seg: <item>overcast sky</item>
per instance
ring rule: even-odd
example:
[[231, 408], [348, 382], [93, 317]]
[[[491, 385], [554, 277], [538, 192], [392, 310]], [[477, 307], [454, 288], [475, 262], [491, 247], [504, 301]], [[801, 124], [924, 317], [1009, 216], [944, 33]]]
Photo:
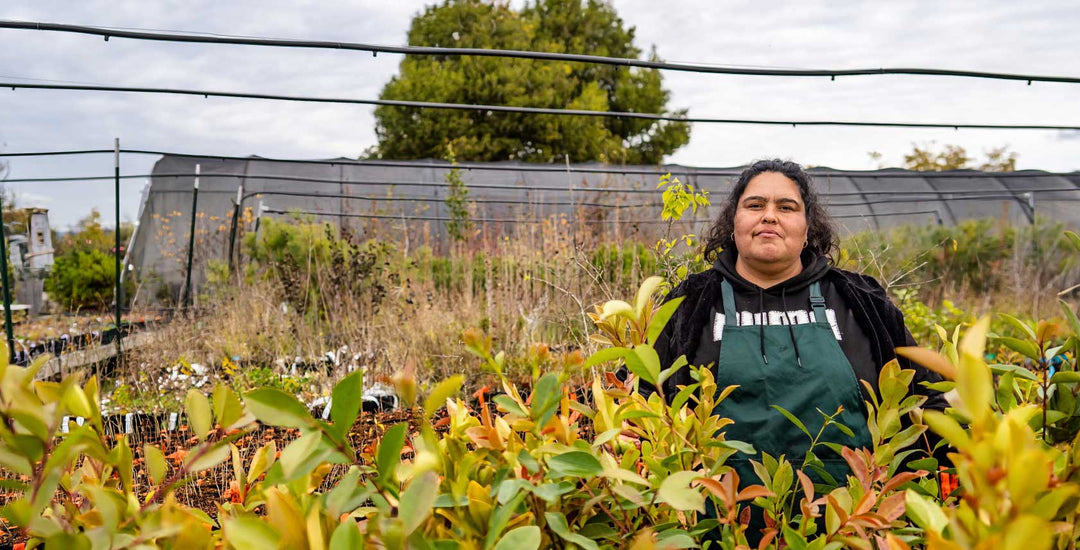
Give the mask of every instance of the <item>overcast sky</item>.
[[[626, 23], [637, 28], [637, 45], [647, 51], [653, 44], [664, 60], [739, 66], [798, 68], [919, 67], [1080, 76], [1080, 9], [1075, 2], [1017, 2], [1013, 0], [970, 2], [854, 2], [840, 10], [838, 2], [687, 1], [615, 0], [613, 4]], [[354, 157], [375, 143], [372, 107], [90, 92], [16, 90], [0, 90], [0, 152], [109, 148], [117, 136], [124, 148], [212, 154], [302, 158]], [[353, 52], [163, 43], [0, 28], [0, 81], [188, 88], [374, 99], [396, 70], [402, 56]], [[753, 118], [1080, 125], [1080, 85], [994, 81], [944, 77], [884, 76], [837, 78], [779, 78], [666, 72], [671, 108], [688, 108], [693, 116]], [[404, 45], [409, 22], [425, 2], [360, 0], [327, 2], [90, 0], [62, 2], [6, 0], [0, 4], [0, 18], [126, 28]], [[696, 124], [689, 143], [667, 161], [696, 166], [734, 166], [768, 155], [842, 169], [876, 169], [867, 153], [880, 151], [885, 165], [898, 165], [914, 143], [958, 144], [979, 155], [991, 147], [1007, 145], [1019, 154], [1019, 168], [1064, 171], [1080, 169], [1080, 135], [1061, 132], [777, 127]], [[23, 205], [48, 207], [53, 226], [68, 227], [96, 206], [107, 220], [113, 219], [112, 182], [94, 183], [8, 184]], [[112, 175], [112, 157], [92, 157], [9, 158], [8, 178]], [[143, 179], [123, 183], [122, 218], [135, 220]], [[123, 174], [149, 174], [155, 157], [123, 156]]]

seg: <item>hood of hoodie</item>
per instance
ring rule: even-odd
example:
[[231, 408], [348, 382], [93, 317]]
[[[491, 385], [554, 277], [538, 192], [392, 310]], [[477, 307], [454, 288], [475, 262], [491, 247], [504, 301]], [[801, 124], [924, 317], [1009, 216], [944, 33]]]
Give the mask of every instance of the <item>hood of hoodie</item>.
[[813, 282], [822, 279], [829, 269], [828, 259], [808, 252], [802, 255], [803, 270], [799, 274], [768, 289], [763, 289], [739, 275], [736, 270], [737, 252], [733, 249], [722, 250], [715, 262], [713, 268], [719, 271], [722, 275], [733, 287], [738, 293], [751, 292], [761, 292], [772, 295], [779, 295], [782, 291], [790, 295], [798, 292], [806, 288]]

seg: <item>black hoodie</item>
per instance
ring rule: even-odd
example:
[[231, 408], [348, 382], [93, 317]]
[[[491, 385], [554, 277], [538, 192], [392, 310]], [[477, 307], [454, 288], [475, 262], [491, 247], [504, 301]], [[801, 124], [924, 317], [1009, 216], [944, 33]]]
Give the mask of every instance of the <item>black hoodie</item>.
[[[731, 250], [720, 254], [713, 268], [690, 276], [672, 291], [667, 298], [686, 297], [657, 340], [655, 347], [664, 369], [682, 354], [694, 365], [716, 363], [722, 343], [722, 328], [715, 326], [718, 319], [722, 319], [723, 305], [721, 283], [725, 278], [735, 290], [735, 305], [740, 317], [738, 325], [759, 324], [763, 317], [768, 324], [782, 324], [785, 311], [796, 323], [809, 321], [809, 284], [819, 280], [831, 326], [858, 379], [867, 382], [876, 389], [880, 368], [896, 357], [895, 347], [917, 345], [904, 324], [903, 315], [888, 298], [883, 288], [871, 277], [831, 267], [826, 258], [805, 254], [803, 259], [804, 270], [794, 277], [769, 289], [762, 289], [738, 275], [735, 269], [736, 254]], [[947, 404], [940, 392], [927, 389], [918, 383], [941, 381], [940, 375], [898, 357], [901, 367], [916, 370], [910, 391], [930, 397], [924, 407], [943, 411]], [[689, 369], [682, 369], [665, 381], [665, 395], [675, 395], [677, 386], [691, 384]], [[863, 399], [868, 399], [866, 388], [859, 384]], [[652, 389], [643, 383], [642, 390], [649, 393]], [[762, 349], [767, 361], [768, 350]]]

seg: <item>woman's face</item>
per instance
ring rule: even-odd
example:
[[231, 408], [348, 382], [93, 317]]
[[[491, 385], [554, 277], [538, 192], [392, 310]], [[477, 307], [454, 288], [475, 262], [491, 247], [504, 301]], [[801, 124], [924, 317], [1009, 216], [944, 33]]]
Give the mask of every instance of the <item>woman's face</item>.
[[805, 207], [796, 183], [782, 174], [774, 172], [764, 172], [751, 179], [738, 202], [734, 220], [734, 235], [739, 258], [750, 267], [763, 271], [774, 272], [786, 269], [798, 261], [807, 239], [807, 224]]

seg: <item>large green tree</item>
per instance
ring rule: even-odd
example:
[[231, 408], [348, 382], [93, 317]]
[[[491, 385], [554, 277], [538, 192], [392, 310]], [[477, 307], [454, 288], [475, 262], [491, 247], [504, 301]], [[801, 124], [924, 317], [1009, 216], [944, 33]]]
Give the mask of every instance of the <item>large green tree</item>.
[[[382, 106], [375, 110], [378, 144], [367, 153], [372, 157], [393, 159], [444, 158], [450, 147], [460, 161], [523, 160], [533, 162], [554, 162], [569, 154], [570, 161], [597, 161], [654, 164], [689, 141], [689, 124], [600, 117], [564, 116], [406, 108]], [[407, 56], [400, 65], [400, 72], [384, 88], [380, 96], [384, 99], [672, 114], [666, 108], [670, 93], [663, 89], [660, 71], [592, 64], [469, 56]], [[443, 4], [428, 7], [413, 19], [408, 36], [409, 45], [542, 51], [639, 58], [641, 51], [634, 44], [634, 27], [626, 28], [610, 4], [596, 0], [537, 0], [516, 11], [502, 1], [444, 0]]]

